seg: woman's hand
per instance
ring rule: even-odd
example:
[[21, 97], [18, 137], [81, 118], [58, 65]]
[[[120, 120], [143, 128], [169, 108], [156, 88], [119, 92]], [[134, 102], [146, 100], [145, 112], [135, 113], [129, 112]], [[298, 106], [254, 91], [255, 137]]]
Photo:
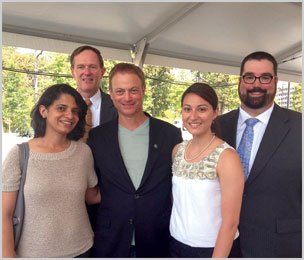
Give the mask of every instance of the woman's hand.
[[100, 203], [101, 199], [100, 191], [98, 186], [96, 186], [92, 188], [88, 188], [86, 191], [85, 198], [86, 203], [89, 205]]

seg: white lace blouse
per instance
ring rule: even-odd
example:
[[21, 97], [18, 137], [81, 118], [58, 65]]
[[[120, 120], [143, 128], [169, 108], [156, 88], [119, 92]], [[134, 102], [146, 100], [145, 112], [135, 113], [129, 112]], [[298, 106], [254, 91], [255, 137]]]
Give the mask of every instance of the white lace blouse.
[[[183, 141], [179, 146], [173, 162], [172, 170], [173, 172], [172, 184], [173, 200], [173, 205], [170, 223], [170, 233], [176, 240], [193, 247], [214, 247], [221, 224], [222, 220], [221, 213], [221, 190], [216, 168], [218, 160], [222, 152], [227, 148], [234, 149], [226, 143], [217, 146], [209, 155], [198, 162], [189, 163], [184, 158], [184, 153], [189, 141]], [[237, 232], [235, 237], [239, 236]]]

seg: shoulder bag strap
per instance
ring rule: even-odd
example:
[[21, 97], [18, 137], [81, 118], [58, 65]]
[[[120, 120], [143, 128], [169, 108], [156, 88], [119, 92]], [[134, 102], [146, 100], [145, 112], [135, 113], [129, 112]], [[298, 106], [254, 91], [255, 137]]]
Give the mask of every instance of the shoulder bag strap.
[[21, 173], [21, 176], [19, 189], [17, 197], [16, 204], [13, 216], [13, 223], [14, 239], [14, 243], [15, 251], [17, 247], [21, 236], [22, 229], [24, 216], [24, 187], [26, 176], [28, 162], [29, 154], [29, 146], [27, 142], [23, 142], [25, 143], [18, 144], [19, 148], [19, 157]]
[[24, 186], [26, 174], [27, 167], [29, 154], [29, 147], [28, 142], [23, 142], [25, 143], [18, 144], [19, 148], [19, 159], [21, 172], [21, 176], [20, 187], [23, 186]]

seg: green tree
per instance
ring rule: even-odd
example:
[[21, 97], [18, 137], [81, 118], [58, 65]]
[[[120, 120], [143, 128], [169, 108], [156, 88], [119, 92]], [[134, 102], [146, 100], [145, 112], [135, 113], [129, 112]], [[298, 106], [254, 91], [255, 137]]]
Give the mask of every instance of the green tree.
[[165, 112], [166, 118], [167, 118], [172, 124], [175, 119], [180, 118], [181, 118], [181, 101], [182, 95], [187, 88], [192, 84], [194, 83], [193, 80], [193, 76], [190, 71], [191, 70], [179, 69], [171, 69], [171, 73], [176, 83], [172, 83], [171, 90], [168, 94], [168, 98], [170, 101], [170, 109], [166, 110]]
[[[76, 88], [76, 81], [71, 77], [69, 58], [69, 54], [56, 53], [44, 51], [38, 58], [38, 66], [35, 70], [35, 56], [34, 52], [21, 54], [16, 47], [3, 46], [2, 51], [2, 64], [3, 68], [16, 69], [30, 72], [24, 73], [9, 71], [4, 69], [2, 73], [3, 80], [2, 83], [3, 110], [2, 111], [4, 131], [8, 131], [10, 126], [12, 132], [16, 129], [21, 130], [30, 128], [30, 112], [35, 102], [34, 75], [31, 71], [38, 70], [42, 75], [37, 75], [38, 83], [38, 98], [46, 88], [54, 84], [62, 83], [66, 83]], [[153, 116], [167, 121], [173, 123], [174, 120], [181, 117], [181, 97], [186, 88], [195, 82], [205, 82], [214, 88], [218, 95], [220, 114], [231, 110], [237, 108], [240, 102], [238, 95], [238, 76], [215, 73], [194, 71], [164, 67], [153, 66], [145, 64], [143, 70], [146, 77], [146, 90], [144, 104], [144, 110]], [[302, 87], [300, 84], [295, 87], [292, 98], [292, 105], [291, 109], [302, 111]], [[105, 64], [106, 72], [100, 86], [104, 92], [108, 93], [108, 77], [110, 70], [120, 61], [104, 60]]]
[[170, 93], [172, 84], [169, 82], [174, 80], [171, 74], [169, 68], [147, 65], [145, 65], [143, 69], [144, 73], [146, 77], [146, 88], [144, 104], [144, 110], [151, 114], [151, 116], [161, 118], [165, 118], [165, 111], [170, 109], [170, 101], [168, 97], [168, 93]]
[[[13, 132], [17, 131], [19, 132], [30, 129], [30, 112], [34, 104], [33, 75], [29, 74], [13, 72], [14, 71], [2, 71], [2, 114], [4, 131], [7, 132], [9, 129]], [[30, 70], [33, 69], [33, 64], [34, 58], [33, 54], [29, 55], [23, 55], [17, 52], [17, 48], [3, 46], [2, 51], [2, 66], [11, 69], [26, 69]]]
[[295, 89], [292, 95], [292, 102], [291, 109], [296, 110], [294, 111], [302, 112], [302, 84], [299, 84], [295, 86]]
[[37, 75], [38, 81], [38, 96], [40, 97], [44, 90], [49, 87], [55, 84], [68, 84], [75, 88], [76, 88], [76, 84], [74, 79], [72, 77], [70, 69], [69, 59], [69, 55], [65, 54], [50, 52], [45, 52], [38, 58], [38, 72], [44, 73], [55, 74], [51, 76], [43, 75]]
[[104, 93], [109, 93], [109, 81], [108, 77], [110, 72], [114, 66], [118, 63], [119, 63], [118, 61], [110, 60], [104, 60], [104, 66], [106, 69], [104, 76], [101, 82], [101, 87], [102, 91], [106, 92]]
[[219, 114], [222, 114], [231, 110], [237, 108], [240, 103], [238, 95], [238, 76], [229, 75], [225, 74], [218, 73], [204, 72], [196, 72], [198, 71], [194, 72], [193, 71], [194, 81], [198, 81], [206, 83], [215, 89], [218, 97], [219, 109]]
[[[2, 74], [3, 78], [2, 86], [3, 102], [3, 121], [4, 131], [8, 131], [9, 127], [14, 131], [20, 131], [30, 129], [30, 112], [33, 107], [35, 102], [34, 75], [32, 72], [38, 70], [39, 73], [50, 73], [71, 75], [69, 61], [69, 55], [44, 51], [38, 58], [38, 67], [35, 69], [35, 54], [31, 52], [23, 54], [19, 53], [16, 47], [3, 46], [2, 51], [2, 66], [5, 68], [28, 71], [28, 73], [23, 73], [4, 70]], [[65, 83], [70, 85], [76, 87], [75, 82], [72, 77], [63, 77], [40, 75], [36, 75], [36, 79], [38, 82], [38, 99], [45, 89], [54, 84]]]

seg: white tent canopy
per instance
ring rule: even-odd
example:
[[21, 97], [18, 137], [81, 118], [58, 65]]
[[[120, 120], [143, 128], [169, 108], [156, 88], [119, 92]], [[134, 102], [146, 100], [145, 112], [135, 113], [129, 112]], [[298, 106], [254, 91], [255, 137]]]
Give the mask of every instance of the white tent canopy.
[[241, 61], [246, 55], [254, 51], [262, 50], [272, 53], [279, 63], [278, 74], [280, 80], [296, 82], [302, 82], [302, 4], [297, 2], [169, 2], [66, 2], [4, 2], [2, 6], [3, 44], [13, 46], [65, 53], [70, 53], [77, 47], [84, 44], [93, 45], [100, 50], [104, 58], [132, 62], [140, 65], [144, 63], [155, 65], [197, 70], [207, 72], [217, 72], [238, 75]]

